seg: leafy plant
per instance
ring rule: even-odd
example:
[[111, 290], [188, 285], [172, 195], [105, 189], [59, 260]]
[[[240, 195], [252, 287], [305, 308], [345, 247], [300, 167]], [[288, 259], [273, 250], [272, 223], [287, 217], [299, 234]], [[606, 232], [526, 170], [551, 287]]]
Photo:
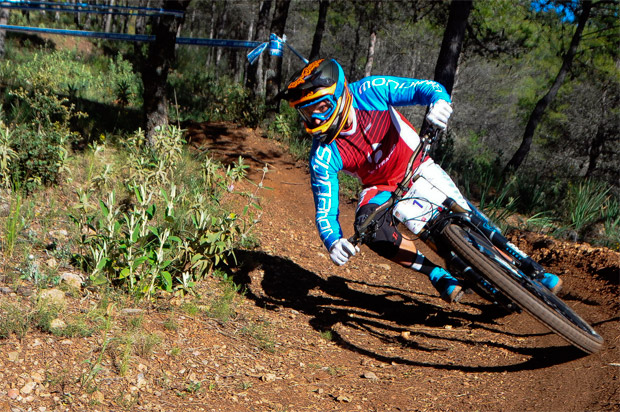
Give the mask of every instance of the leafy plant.
[[566, 196], [566, 203], [567, 219], [569, 224], [576, 232], [581, 233], [589, 226], [602, 217], [601, 211], [609, 198], [610, 187], [602, 183], [587, 179], [576, 184], [569, 185], [568, 192]]
[[12, 164], [17, 158], [17, 152], [11, 147], [14, 147], [13, 140], [13, 131], [0, 120], [0, 185], [6, 189], [11, 188], [11, 168]]
[[25, 224], [24, 218], [21, 214], [22, 200], [22, 196], [20, 193], [16, 193], [11, 199], [10, 209], [8, 217], [6, 219], [5, 225], [4, 248], [6, 254], [9, 258], [12, 256], [18, 236]]
[[30, 315], [29, 311], [24, 309], [23, 306], [5, 302], [0, 305], [0, 338], [7, 338], [14, 334], [20, 339], [22, 339], [30, 328]]
[[220, 290], [216, 297], [213, 300], [207, 311], [207, 315], [223, 323], [234, 317], [235, 313], [235, 309], [234, 300], [242, 288], [236, 284], [229, 278], [223, 275], [220, 285]]
[[[246, 238], [255, 220], [247, 221], [251, 209], [260, 209], [252, 193], [242, 216], [222, 209], [216, 202], [233, 187], [233, 183], [245, 178], [248, 167], [241, 157], [223, 173], [220, 164], [207, 157], [203, 166], [202, 181], [194, 179], [191, 188], [177, 177], [182, 175], [183, 142], [180, 129], [171, 126], [162, 129], [154, 138], [151, 146], [145, 144], [143, 131], [139, 130], [125, 142], [130, 158], [126, 181], [127, 192], [122, 203], [116, 199], [122, 196], [115, 190], [110, 191], [106, 199], [98, 201], [98, 207], [94, 207], [91, 196], [96, 186], [86, 191], [78, 190], [79, 202], [72, 217], [82, 234], [80, 259], [90, 272], [90, 280], [96, 284], [122, 285], [137, 296], [150, 296], [158, 290], [182, 293], [190, 292], [196, 280], [212, 272], [215, 267], [229, 261], [235, 247]], [[206, 188], [211, 198], [203, 196]]]
[[138, 96], [138, 87], [140, 81], [131, 64], [129, 61], [123, 59], [121, 54], [119, 52], [111, 62], [110, 60], [109, 69], [107, 74], [110, 80], [108, 84], [112, 87], [112, 94], [116, 103], [123, 107], [128, 105], [136, 100]]

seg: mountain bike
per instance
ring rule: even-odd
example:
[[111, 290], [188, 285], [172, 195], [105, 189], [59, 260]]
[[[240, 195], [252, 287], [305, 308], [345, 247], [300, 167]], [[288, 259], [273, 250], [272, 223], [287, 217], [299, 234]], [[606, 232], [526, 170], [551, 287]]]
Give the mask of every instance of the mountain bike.
[[470, 202], [463, 197], [447, 174], [429, 158], [429, 150], [439, 134], [439, 130], [430, 128], [420, 134], [420, 141], [409, 162], [406, 174], [388, 201], [377, 208], [366, 219], [355, 226], [355, 234], [348, 240], [356, 245], [377, 231], [378, 223], [386, 214], [390, 214], [444, 258], [451, 273], [462, 282], [464, 290], [472, 290], [483, 298], [505, 308], [511, 312], [526, 312], [573, 345], [587, 353], [594, 353], [600, 350], [604, 339], [585, 321], [562, 300], [541, 283], [545, 271], [543, 267], [505, 238], [494, 224]]

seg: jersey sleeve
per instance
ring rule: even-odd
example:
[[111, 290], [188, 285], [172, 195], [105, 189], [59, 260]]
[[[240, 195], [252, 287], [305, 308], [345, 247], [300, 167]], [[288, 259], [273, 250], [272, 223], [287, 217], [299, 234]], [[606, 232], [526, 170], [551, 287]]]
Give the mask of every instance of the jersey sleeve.
[[430, 80], [421, 80], [409, 78], [389, 76], [370, 76], [350, 85], [350, 89], [355, 96], [355, 100], [359, 109], [365, 110], [387, 110], [389, 106], [430, 105], [439, 100], [445, 100], [451, 103], [450, 97], [446, 90], [440, 83]]
[[335, 142], [329, 145], [325, 145], [319, 144], [316, 139], [311, 150], [310, 167], [311, 182], [316, 212], [316, 224], [320, 237], [327, 249], [329, 249], [335, 241], [342, 237], [342, 231], [338, 220], [339, 212], [339, 185], [337, 173], [342, 169], [342, 160], [340, 156]]

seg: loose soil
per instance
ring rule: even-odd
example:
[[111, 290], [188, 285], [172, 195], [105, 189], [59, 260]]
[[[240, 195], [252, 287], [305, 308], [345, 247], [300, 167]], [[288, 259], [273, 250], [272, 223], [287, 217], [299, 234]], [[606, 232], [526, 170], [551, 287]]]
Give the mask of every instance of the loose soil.
[[[261, 245], [254, 250], [237, 251], [239, 266], [229, 273], [244, 292], [236, 297], [230, 318], [208, 316], [199, 303], [216, 296], [221, 285], [216, 279], [207, 279], [198, 286], [201, 298], [159, 298], [155, 304], [131, 306], [121, 298], [108, 301], [103, 314], [115, 324], [108, 335], [98, 331], [89, 337], [63, 338], [32, 330], [20, 340], [15, 336], [0, 340], [0, 411], [114, 411], [125, 410], [190, 411], [608, 411], [620, 409], [619, 374], [620, 370], [618, 296], [620, 253], [584, 244], [564, 243], [535, 233], [511, 233], [511, 240], [565, 280], [561, 297], [596, 328], [606, 341], [602, 352], [586, 356], [524, 314], [509, 314], [474, 295], [466, 295], [459, 305], [443, 303], [425, 277], [378, 257], [366, 248], [343, 267], [333, 265], [316, 232], [306, 163], [295, 161], [277, 142], [263, 137], [257, 130], [221, 123], [189, 126], [189, 143], [198, 150], [206, 150], [227, 164], [243, 156], [251, 166], [250, 179], [260, 183], [264, 166], [269, 165], [263, 184], [272, 190], [261, 190], [263, 212], [255, 234]], [[100, 302], [101, 297], [84, 290], [68, 297], [70, 313], [88, 312]], [[343, 198], [340, 217], [346, 234], [351, 235], [355, 204]], [[2, 301], [28, 302], [27, 293], [13, 292], [0, 292]], [[123, 350], [122, 337], [133, 337], [133, 351]], [[427, 256], [440, 261], [423, 243], [418, 244]], [[152, 346], [144, 336], [157, 336]], [[189, 310], [193, 301], [198, 310]]]

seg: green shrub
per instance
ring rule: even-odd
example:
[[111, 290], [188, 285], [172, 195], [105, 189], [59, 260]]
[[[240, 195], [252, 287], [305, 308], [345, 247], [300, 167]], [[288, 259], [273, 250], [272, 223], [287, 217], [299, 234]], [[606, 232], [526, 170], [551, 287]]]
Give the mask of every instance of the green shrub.
[[46, 130], [42, 129], [38, 131], [24, 127], [15, 130], [13, 144], [16, 155], [9, 168], [12, 181], [14, 185], [18, 185], [28, 193], [40, 186], [57, 183], [60, 175], [65, 169], [65, 164], [68, 154], [68, 142], [72, 135], [63, 127], [52, 127]]
[[[234, 256], [233, 252], [254, 224], [214, 203], [214, 199], [220, 200], [232, 183], [245, 177], [247, 167], [241, 157], [238, 162], [224, 170], [218, 162], [205, 162], [209, 170], [195, 171], [194, 175], [204, 177], [193, 181], [197, 187], [188, 186], [188, 182], [179, 180], [177, 174], [181, 176], [183, 152], [183, 143], [180, 130], [174, 127], [165, 127], [156, 135], [152, 145], [145, 145], [143, 132], [139, 131], [125, 141], [128, 153], [126, 189], [122, 203], [118, 201], [119, 193], [112, 191], [94, 207], [90, 200], [95, 189], [80, 192], [80, 204], [73, 217], [83, 235], [79, 257], [90, 273], [90, 280], [96, 284], [109, 283], [122, 286], [138, 296], [150, 296], [158, 290], [183, 292], [190, 291], [196, 280], [212, 272], [214, 268]], [[214, 193], [209, 198], [205, 193]]]
[[24, 337], [30, 328], [30, 312], [21, 305], [6, 302], [0, 303], [0, 338], [7, 338], [14, 334], [20, 339]]
[[11, 167], [17, 156], [17, 152], [12, 148], [13, 144], [13, 131], [0, 120], [0, 186], [6, 189], [10, 188], [12, 183], [11, 180]]
[[566, 197], [565, 220], [577, 233], [582, 234], [591, 225], [602, 218], [603, 206], [608, 202], [610, 189], [606, 184], [587, 179], [575, 184], [569, 185]]
[[[178, 109], [178, 121], [190, 120], [197, 121], [226, 121], [237, 122], [248, 127], [256, 127], [264, 116], [265, 106], [262, 98], [254, 97], [251, 92], [241, 84], [225, 76], [217, 77], [195, 64], [192, 68], [185, 68], [183, 72], [175, 71], [169, 76], [169, 83], [174, 91], [175, 103], [179, 105]], [[176, 114], [177, 110], [173, 110], [170, 114]]]
[[133, 67], [129, 61], [123, 59], [119, 52], [114, 59], [109, 61], [109, 69], [106, 75], [109, 81], [104, 83], [110, 91], [110, 95], [115, 103], [123, 107], [128, 105], [137, 106], [141, 105], [141, 96], [140, 92], [141, 80], [139, 75], [133, 71]]

